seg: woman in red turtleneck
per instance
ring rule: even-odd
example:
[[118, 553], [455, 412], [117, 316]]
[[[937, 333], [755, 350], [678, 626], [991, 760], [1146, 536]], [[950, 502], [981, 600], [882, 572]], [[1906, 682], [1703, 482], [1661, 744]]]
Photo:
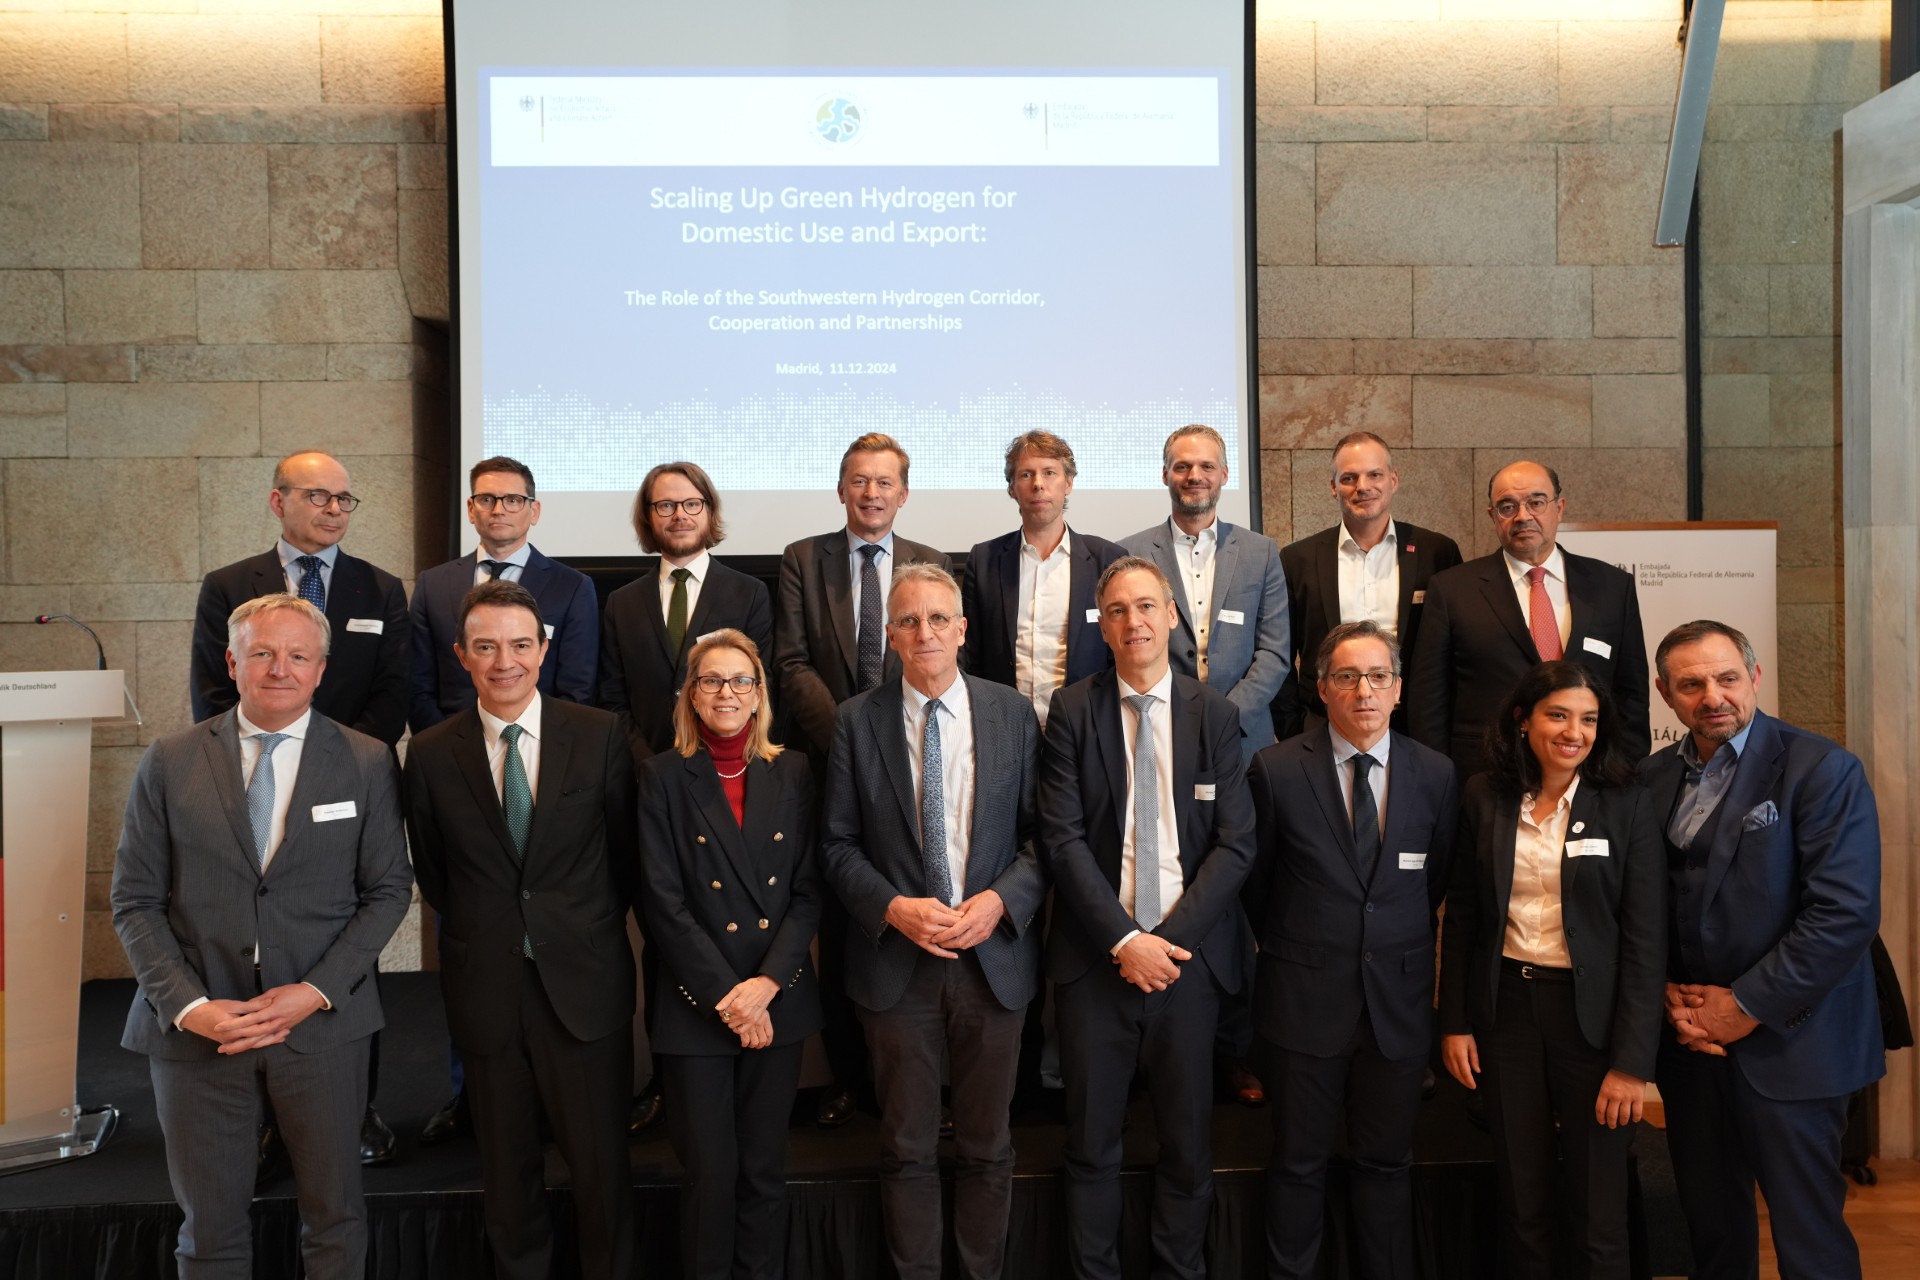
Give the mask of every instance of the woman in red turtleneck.
[[822, 905], [815, 864], [811, 773], [803, 757], [772, 744], [764, 667], [751, 639], [730, 628], [707, 635], [688, 654], [688, 676], [675, 709], [676, 751], [653, 755], [640, 770], [641, 902], [652, 957], [662, 966], [657, 998], [647, 1009], [649, 1032], [672, 1107], [667, 1110], [670, 1138], [683, 1167], [682, 1250], [685, 1276], [721, 1280], [737, 1275], [775, 1280], [784, 1273], [786, 1121], [797, 1091], [803, 1041], [821, 1026], [819, 992], [809, 953]]

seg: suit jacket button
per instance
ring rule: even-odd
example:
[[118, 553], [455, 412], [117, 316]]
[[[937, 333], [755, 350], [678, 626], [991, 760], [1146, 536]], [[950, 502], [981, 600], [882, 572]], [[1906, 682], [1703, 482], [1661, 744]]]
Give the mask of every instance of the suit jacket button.
[[268, 895], [268, 889], [265, 885], [261, 885], [258, 889], [257, 896], [264, 897]]
[[737, 931], [738, 927], [736, 923], [730, 922], [724, 927], [728, 933], [733, 933]]
[[715, 880], [711, 882], [711, 887], [715, 890], [719, 890], [723, 888], [722, 882]]
[[769, 928], [769, 921], [765, 918], [758, 919], [758, 928], [764, 930]]
[[705, 835], [696, 835], [696, 843], [704, 845], [707, 841]]
[[777, 884], [777, 876], [769, 876], [767, 883], [769, 886], [773, 886]]
[[772, 839], [777, 842], [783, 840], [783, 833], [777, 832], [773, 835]]
[[530, 891], [523, 891], [521, 895], [524, 900], [530, 900], [532, 895]]

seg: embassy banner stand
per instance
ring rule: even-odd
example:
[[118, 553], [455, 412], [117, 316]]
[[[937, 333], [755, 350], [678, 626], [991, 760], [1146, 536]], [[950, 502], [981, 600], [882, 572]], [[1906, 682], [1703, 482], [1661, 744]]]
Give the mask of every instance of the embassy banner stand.
[[122, 671], [67, 671], [0, 674], [0, 1173], [18, 1172], [92, 1154], [108, 1140], [119, 1117], [112, 1105], [81, 1111], [76, 1092], [92, 722], [120, 720], [125, 712], [137, 723]]

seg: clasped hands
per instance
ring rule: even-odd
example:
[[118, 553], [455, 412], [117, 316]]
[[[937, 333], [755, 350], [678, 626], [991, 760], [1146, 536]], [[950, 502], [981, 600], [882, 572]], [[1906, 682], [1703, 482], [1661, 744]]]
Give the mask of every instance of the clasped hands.
[[951, 959], [985, 941], [1005, 915], [1004, 903], [996, 890], [986, 889], [953, 907], [935, 898], [912, 898], [897, 896], [889, 902], [884, 921], [924, 950], [939, 957]]
[[324, 1004], [319, 990], [303, 982], [275, 987], [250, 1000], [211, 999], [194, 1008], [181, 1019], [180, 1028], [217, 1042], [219, 1054], [234, 1055], [284, 1042], [291, 1030]]
[[1715, 1056], [1726, 1056], [1726, 1046], [1751, 1033], [1760, 1024], [1740, 1009], [1730, 988], [1703, 984], [1681, 984], [1669, 982], [1665, 987], [1664, 1011], [1680, 1045], [1691, 1050]]
[[715, 1007], [723, 1023], [737, 1035], [743, 1048], [750, 1049], [766, 1048], [772, 1044], [773, 1032], [768, 1006], [779, 993], [779, 985], [773, 979], [763, 975], [755, 975], [735, 985]]

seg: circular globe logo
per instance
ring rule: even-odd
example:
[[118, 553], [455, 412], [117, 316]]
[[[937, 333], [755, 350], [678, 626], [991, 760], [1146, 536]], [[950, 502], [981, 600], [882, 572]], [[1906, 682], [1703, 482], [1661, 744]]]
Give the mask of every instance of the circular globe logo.
[[815, 132], [823, 141], [836, 144], [850, 142], [857, 137], [863, 126], [863, 116], [858, 105], [843, 96], [821, 101], [816, 111], [814, 121]]

